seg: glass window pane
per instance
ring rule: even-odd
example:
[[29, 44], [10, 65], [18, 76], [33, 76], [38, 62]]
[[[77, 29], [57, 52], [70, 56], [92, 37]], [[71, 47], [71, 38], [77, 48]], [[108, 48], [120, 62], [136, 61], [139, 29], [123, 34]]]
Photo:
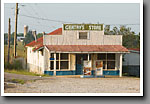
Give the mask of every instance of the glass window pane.
[[79, 32], [79, 39], [87, 39], [87, 32]]
[[68, 63], [70, 62], [66, 61], [60, 61], [60, 69], [68, 69]]
[[107, 69], [115, 69], [115, 61], [107, 61]]
[[106, 69], [106, 61], [103, 61], [103, 69]]
[[106, 54], [104, 53], [100, 54], [97, 55], [97, 60], [106, 60]]
[[54, 58], [54, 53], [51, 53], [51, 58]]
[[56, 61], [56, 69], [59, 69], [59, 61]]
[[56, 53], [56, 60], [59, 60], [59, 53]]
[[113, 53], [111, 54], [107, 54], [107, 60], [115, 60], [115, 54]]
[[[59, 60], [59, 53], [56, 53], [56, 60]], [[51, 58], [54, 58], [54, 53], [51, 53]]]
[[54, 68], [54, 61], [50, 61], [50, 70], [53, 70]]
[[82, 56], [83, 60], [88, 60], [88, 54], [83, 54]]
[[63, 60], [68, 60], [68, 53], [61, 53], [60, 59]]

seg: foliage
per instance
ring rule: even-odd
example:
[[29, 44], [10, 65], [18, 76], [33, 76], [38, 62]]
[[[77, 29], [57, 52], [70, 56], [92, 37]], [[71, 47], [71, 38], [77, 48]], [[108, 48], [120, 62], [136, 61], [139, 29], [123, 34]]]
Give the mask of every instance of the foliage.
[[43, 36], [43, 33], [38, 33], [37, 35], [37, 39]]
[[[8, 42], [8, 33], [4, 33], [4, 44], [6, 45]], [[13, 32], [10, 36], [10, 44], [13, 45], [14, 43], [14, 34]]]
[[[25, 60], [27, 55], [26, 53], [26, 49], [22, 43], [23, 42], [17, 42], [17, 57], [23, 57]], [[10, 45], [10, 62], [13, 62], [14, 58], [13, 54], [14, 46], [12, 45]], [[3, 62], [7, 62], [8, 48], [7, 50], [8, 46], [6, 45], [4, 45], [4, 59], [5, 61]]]
[[107, 35], [123, 35], [123, 46], [125, 46], [127, 48], [140, 48], [140, 32], [139, 34], [135, 34], [135, 33], [133, 30], [132, 32], [130, 27], [122, 26], [120, 26], [119, 30], [116, 26], [111, 29], [113, 30], [110, 30], [110, 25], [106, 25], [104, 29], [104, 34]]
[[44, 75], [46, 74], [42, 75], [31, 72], [26, 71], [28, 70], [20, 69], [6, 69], [3, 71], [10, 73], [18, 74], [27, 75], [36, 76], [49, 77], [49, 75]]
[[24, 84], [26, 81], [22, 79], [10, 79], [12, 80], [8, 80], [14, 83], [17, 83]]
[[34, 36], [33, 36], [31, 31], [29, 31], [26, 36], [24, 42], [24, 44], [27, 44], [33, 41], [34, 40], [35, 40]]
[[18, 60], [14, 60], [13, 63], [9, 63], [5, 62], [4, 67], [6, 69], [22, 69], [22, 63]]

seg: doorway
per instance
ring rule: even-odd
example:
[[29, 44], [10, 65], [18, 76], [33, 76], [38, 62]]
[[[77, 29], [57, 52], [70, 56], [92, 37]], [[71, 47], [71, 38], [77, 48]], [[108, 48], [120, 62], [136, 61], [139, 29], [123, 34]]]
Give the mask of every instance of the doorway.
[[[83, 75], [83, 62], [84, 60], [88, 60], [88, 54], [76, 54], [76, 75]], [[90, 58], [91, 60], [91, 56], [90, 54]]]

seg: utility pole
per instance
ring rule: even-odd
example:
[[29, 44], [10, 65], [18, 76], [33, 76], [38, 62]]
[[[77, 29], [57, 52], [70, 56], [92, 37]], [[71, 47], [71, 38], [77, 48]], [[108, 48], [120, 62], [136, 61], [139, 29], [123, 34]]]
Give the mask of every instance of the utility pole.
[[16, 3], [15, 18], [15, 27], [14, 40], [14, 56], [16, 59], [16, 53], [17, 45], [16, 47], [17, 43], [17, 23], [18, 11], [18, 3]]
[[10, 40], [11, 28], [10, 22], [10, 18], [9, 17], [8, 28], [8, 64], [9, 62], [10, 57], [9, 59], [10, 56]]

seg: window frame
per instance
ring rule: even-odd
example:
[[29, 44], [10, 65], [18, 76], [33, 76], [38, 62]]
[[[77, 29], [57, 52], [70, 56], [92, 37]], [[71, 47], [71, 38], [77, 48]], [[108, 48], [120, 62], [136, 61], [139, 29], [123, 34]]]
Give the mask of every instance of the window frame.
[[[77, 39], [80, 40], [89, 40], [90, 38], [90, 32], [88, 31], [78, 31], [77, 34]], [[87, 39], [81, 39], [79, 38], [80, 36], [79, 37], [80, 32], [87, 32]]]
[[[57, 71], [70, 70], [70, 54], [69, 53], [56, 53], [56, 56], [58, 54], [58, 58], [56, 58], [56, 64], [57, 64], [58, 61], [58, 69], [56, 65], [56, 70]], [[61, 69], [61, 62], [63, 61], [68, 62], [68, 69]], [[68, 54], [68, 59], [61, 59], [61, 54]], [[54, 62], [54, 60], [50, 60], [50, 71], [53, 71], [55, 69], [51, 69], [51, 62]], [[54, 53], [50, 53], [50, 55], [51, 57], [51, 54], [55, 54]]]
[[[103, 61], [104, 62], [105, 60], [105, 69], [102, 70], [116, 70], [116, 60], [117, 62], [116, 57], [116, 53], [99, 53], [97, 54], [97, 58], [99, 61]], [[111, 61], [115, 62], [115, 66], [114, 69], [108, 69], [108, 62]], [[98, 54], [106, 54], [106, 58], [101, 60], [102, 59], [98, 59]], [[108, 59], [108, 54], [114, 54], [115, 55], [115, 59]]]

